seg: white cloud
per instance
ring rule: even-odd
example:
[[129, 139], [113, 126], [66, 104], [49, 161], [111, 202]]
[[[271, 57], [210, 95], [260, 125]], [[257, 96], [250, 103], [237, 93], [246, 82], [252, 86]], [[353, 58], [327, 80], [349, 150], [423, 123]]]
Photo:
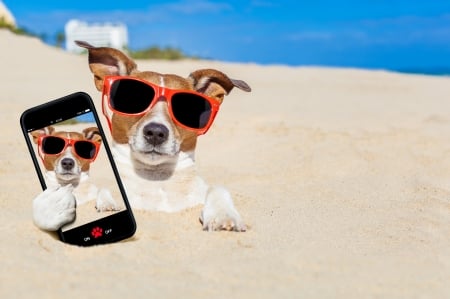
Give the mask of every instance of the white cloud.
[[167, 9], [171, 11], [178, 12], [185, 14], [211, 13], [218, 13], [233, 9], [230, 5], [224, 2], [217, 2], [202, 0], [185, 0], [180, 2], [164, 4], [158, 7], [159, 10], [163, 11]]
[[309, 28], [303, 31], [291, 32], [290, 34], [286, 34], [284, 40], [295, 43], [319, 42], [328, 43], [333, 42], [336, 47], [349, 45], [372, 46], [386, 46], [420, 44], [427, 44], [442, 45], [450, 48], [450, 14], [443, 14], [443, 15], [431, 17], [403, 16], [394, 18], [370, 19], [331, 23], [320, 30], [316, 30]]
[[286, 40], [294, 42], [313, 41], [328, 41], [332, 39], [333, 39], [333, 35], [331, 32], [317, 31], [300, 31], [302, 32], [291, 33], [286, 36]]
[[251, 2], [251, 6], [255, 7], [259, 7], [268, 8], [277, 7], [279, 6], [279, 2], [268, 1], [262, 0], [252, 0]]
[[69, 20], [74, 18], [89, 22], [122, 22], [128, 25], [144, 25], [173, 20], [178, 20], [179, 17], [198, 14], [214, 14], [232, 10], [231, 6], [224, 2], [219, 2], [204, 0], [182, 0], [182, 1], [151, 5], [147, 9], [135, 10], [109, 10], [89, 12], [85, 12], [74, 10], [56, 10], [44, 13], [40, 12], [35, 12], [29, 11], [18, 20], [20, 24], [31, 29], [35, 28], [39, 30], [47, 31], [49, 26], [62, 26]]
[[426, 17], [422, 16], [406, 15], [395, 17], [390, 18], [370, 19], [362, 20], [358, 21], [362, 26], [371, 27], [399, 26], [401, 27], [418, 26], [441, 26], [443, 25], [448, 26], [450, 21], [450, 14], [446, 13], [441, 15], [433, 16], [428, 16]]

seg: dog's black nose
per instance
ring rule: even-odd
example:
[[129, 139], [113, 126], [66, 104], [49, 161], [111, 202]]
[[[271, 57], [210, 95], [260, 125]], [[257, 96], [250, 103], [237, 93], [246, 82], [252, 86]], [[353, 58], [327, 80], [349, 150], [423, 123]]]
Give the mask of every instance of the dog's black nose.
[[74, 160], [70, 158], [63, 158], [61, 161], [61, 165], [63, 169], [68, 170], [74, 169], [73, 168], [75, 164]]
[[167, 127], [161, 124], [155, 123], [150, 123], [146, 125], [145, 125], [143, 129], [143, 133], [146, 140], [151, 144], [155, 146], [161, 144], [167, 140], [169, 135], [169, 131]]

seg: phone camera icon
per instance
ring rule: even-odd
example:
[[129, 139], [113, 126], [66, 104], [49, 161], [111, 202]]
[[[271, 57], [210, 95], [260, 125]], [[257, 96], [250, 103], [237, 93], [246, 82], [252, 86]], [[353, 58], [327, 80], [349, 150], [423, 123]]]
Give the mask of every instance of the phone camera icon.
[[102, 237], [103, 235], [103, 230], [102, 228], [97, 226], [98, 227], [94, 227], [91, 231], [91, 233], [92, 237], [97, 238]]

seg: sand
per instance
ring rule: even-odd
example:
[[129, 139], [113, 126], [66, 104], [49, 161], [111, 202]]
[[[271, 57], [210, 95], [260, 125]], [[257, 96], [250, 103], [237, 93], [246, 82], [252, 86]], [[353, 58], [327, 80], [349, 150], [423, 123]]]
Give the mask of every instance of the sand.
[[305, 67], [263, 66], [252, 64], [234, 64], [211, 61], [184, 61], [178, 62], [138, 61], [139, 69], [186, 75], [195, 69], [209, 67], [221, 70], [233, 78], [245, 80], [253, 89], [252, 94], [235, 90], [226, 98], [211, 130], [199, 138], [197, 160], [199, 172], [211, 184], [224, 185], [232, 192], [238, 210], [251, 228], [244, 233], [202, 231], [198, 219], [201, 206], [174, 214], [134, 210], [138, 228], [135, 237], [121, 243], [87, 248], [67, 245], [32, 225], [31, 200], [41, 190], [19, 127], [19, 116], [26, 108], [77, 91], [85, 91], [91, 95], [98, 106], [100, 97], [93, 84], [86, 57], [71, 55], [45, 45], [37, 40], [0, 31], [1, 100], [0, 123], [2, 128], [0, 168], [1, 180], [0, 209], [1, 259], [0, 298], [446, 298], [450, 296], [450, 78], [400, 74], [383, 71]]

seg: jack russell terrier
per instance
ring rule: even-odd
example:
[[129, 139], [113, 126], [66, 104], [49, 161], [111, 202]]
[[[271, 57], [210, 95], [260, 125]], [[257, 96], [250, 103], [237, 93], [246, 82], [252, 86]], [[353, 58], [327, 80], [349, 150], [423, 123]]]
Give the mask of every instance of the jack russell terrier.
[[[98, 91], [102, 92], [102, 102], [103, 112], [107, 119], [112, 137], [111, 149], [128, 196], [131, 207], [137, 209], [171, 212], [175, 212], [204, 203], [200, 218], [204, 230], [213, 231], [217, 230], [246, 231], [246, 226], [235, 207], [230, 193], [224, 187], [210, 187], [195, 172], [195, 149], [198, 136], [207, 132], [225, 96], [235, 87], [248, 92], [252, 90], [244, 81], [231, 79], [221, 72], [213, 69], [203, 69], [195, 71], [185, 78], [172, 74], [164, 74], [148, 71], [139, 71], [135, 62], [118, 50], [106, 47], [95, 47], [83, 41], [76, 41], [77, 45], [88, 50], [89, 56], [89, 67], [94, 76], [94, 82]], [[54, 208], [55, 213], [65, 213], [59, 208]]]
[[[42, 229], [53, 231], [58, 229], [63, 225], [74, 221], [76, 206], [95, 200], [95, 207], [98, 212], [118, 210], [119, 209], [108, 189], [104, 188], [98, 188], [89, 181], [89, 172], [91, 164], [95, 160], [102, 140], [97, 127], [89, 127], [80, 132], [55, 131], [55, 127], [50, 126], [34, 131], [30, 134], [38, 147], [38, 153], [45, 169], [44, 174], [46, 182], [48, 188], [34, 199], [33, 208], [33, 216], [35, 224]], [[58, 211], [62, 211], [64, 213], [54, 214]]]

